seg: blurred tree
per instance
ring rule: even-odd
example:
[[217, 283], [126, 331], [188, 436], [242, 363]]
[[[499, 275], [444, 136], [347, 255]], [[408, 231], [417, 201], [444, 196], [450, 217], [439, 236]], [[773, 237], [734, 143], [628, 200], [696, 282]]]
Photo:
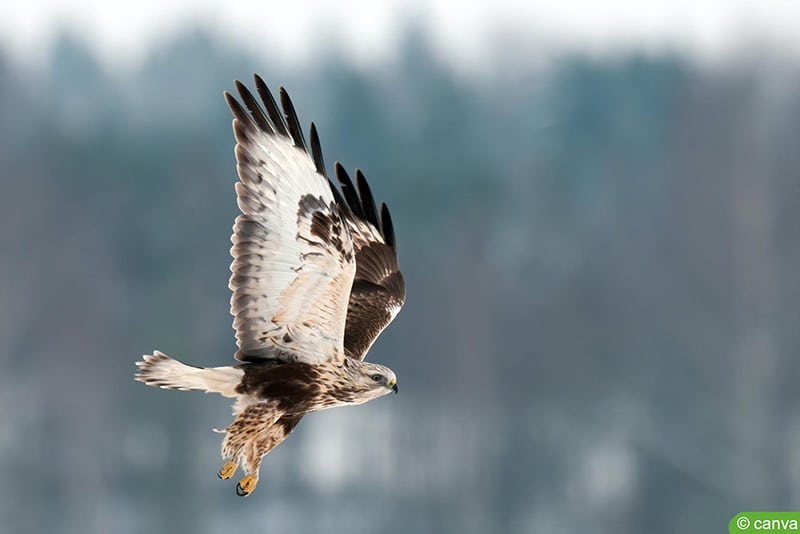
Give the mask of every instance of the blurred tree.
[[[784, 69], [766, 73], [755, 64], [730, 71], [704, 71], [683, 58], [632, 56], [601, 60], [567, 56], [540, 70], [508, 57], [497, 77], [469, 83], [440, 65], [422, 33], [412, 29], [396, 61], [371, 71], [360, 70], [333, 53], [322, 54], [318, 70], [292, 71], [275, 60], [256, 61], [193, 29], [133, 69], [106, 73], [79, 38], [66, 34], [55, 43], [52, 62], [43, 73], [24, 71], [0, 56], [0, 248], [0, 465], [8, 475], [0, 485], [2, 531], [133, 532], [144, 530], [211, 531], [249, 526], [279, 531], [420, 532], [664, 532], [717, 529], [744, 508], [795, 508], [798, 504], [797, 358], [798, 210], [800, 83]], [[217, 400], [145, 390], [130, 380], [136, 356], [155, 347], [204, 365], [228, 361], [234, 348], [228, 306], [229, 230], [236, 212], [230, 119], [220, 96], [234, 77], [247, 79], [252, 69], [290, 88], [303, 121], [317, 120], [328, 160], [364, 169], [376, 193], [392, 207], [409, 294], [406, 309], [374, 348], [374, 358], [397, 369], [404, 393], [394, 402], [312, 417], [264, 465], [269, 488], [260, 502], [238, 502], [229, 487], [216, 484], [217, 443], [207, 428], [225, 424], [228, 408]]]

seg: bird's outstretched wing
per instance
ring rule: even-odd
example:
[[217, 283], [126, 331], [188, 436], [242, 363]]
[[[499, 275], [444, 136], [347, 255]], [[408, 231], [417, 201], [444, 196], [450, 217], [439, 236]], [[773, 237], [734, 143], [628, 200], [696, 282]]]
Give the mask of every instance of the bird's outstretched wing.
[[236, 184], [237, 200], [241, 212], [233, 226], [231, 275], [229, 286], [232, 291], [231, 306], [238, 347], [236, 358], [244, 363], [272, 359], [314, 363], [333, 357], [343, 357], [343, 337], [349, 296], [356, 267], [353, 242], [342, 214], [344, 202], [325, 176], [315, 126], [311, 126], [313, 150], [310, 154], [289, 96], [284, 89], [280, 89], [281, 110], [261, 78], [256, 75], [254, 79], [263, 107], [243, 84], [235, 82], [242, 103], [226, 92], [225, 97], [234, 116], [233, 127], [237, 143], [235, 150], [239, 180]]
[[392, 221], [387, 206], [381, 203], [380, 213], [376, 208], [373, 196], [361, 170], [356, 170], [354, 184], [343, 167], [337, 163], [335, 170], [347, 208], [344, 212], [355, 250], [356, 271], [349, 299], [344, 341], [345, 354], [362, 361], [375, 340], [383, 330], [392, 321], [403, 305], [406, 291], [403, 277], [399, 270], [396, 245]]

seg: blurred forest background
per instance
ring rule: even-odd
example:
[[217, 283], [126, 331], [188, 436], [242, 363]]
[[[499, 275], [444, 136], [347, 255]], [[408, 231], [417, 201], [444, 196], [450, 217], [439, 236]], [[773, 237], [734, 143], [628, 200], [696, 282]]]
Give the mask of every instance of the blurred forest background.
[[[54, 45], [51, 59], [42, 69], [26, 68], [0, 52], [0, 531], [11, 533], [257, 532], [442, 533], [625, 533], [720, 532], [739, 510], [800, 509], [800, 358], [800, 247], [800, 72], [795, 63], [756, 51], [726, 66], [703, 66], [680, 54], [563, 55], [543, 66], [510, 45], [484, 76], [464, 77], [440, 64], [423, 36], [411, 28], [397, 57], [372, 69], [358, 68], [337, 53], [323, 53], [303, 70], [243, 52], [199, 30], [187, 30], [132, 69], [109, 72], [80, 39], [65, 33]], [[369, 354], [398, 372], [400, 394], [364, 406], [312, 415], [264, 461], [259, 490], [247, 500], [236, 497], [233, 483], [218, 481], [220, 436], [210, 431], [230, 421], [227, 399], [152, 389], [132, 381], [135, 359], [155, 348], [197, 365], [226, 365], [235, 349], [228, 307], [229, 234], [235, 214], [233, 138], [222, 92], [254, 72], [289, 89], [303, 123], [317, 122], [327, 162], [363, 168], [377, 197], [391, 206], [408, 290], [407, 306]]]

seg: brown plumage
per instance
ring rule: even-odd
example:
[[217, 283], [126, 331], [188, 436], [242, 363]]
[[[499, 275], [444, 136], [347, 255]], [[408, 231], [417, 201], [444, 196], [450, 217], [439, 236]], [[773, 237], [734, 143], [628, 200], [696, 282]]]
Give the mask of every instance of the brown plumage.
[[405, 297], [405, 282], [399, 270], [393, 226], [387, 206], [382, 204], [379, 218], [369, 186], [362, 172], [356, 169], [356, 189], [345, 169], [337, 163], [335, 167], [337, 178], [342, 188], [343, 195], [348, 207], [346, 218], [356, 254], [356, 271], [350, 294], [345, 332], [344, 347], [347, 355], [359, 359], [363, 359], [374, 341], [402, 307]]
[[240, 466], [246, 473], [237, 486], [238, 495], [249, 495], [257, 485], [261, 459], [290, 434], [305, 414], [337, 406], [360, 404], [397, 390], [395, 374], [388, 368], [362, 361], [376, 338], [395, 316], [405, 300], [405, 284], [398, 266], [393, 223], [385, 204], [378, 210], [362, 172], [357, 169], [355, 185], [342, 166], [336, 163], [336, 175], [341, 191], [327, 178], [316, 126], [310, 125], [310, 146], [305, 142], [293, 104], [285, 90], [280, 89], [281, 110], [263, 80], [256, 75], [254, 80], [260, 103], [241, 82], [235, 82], [241, 102], [226, 92], [225, 97], [232, 112], [239, 182], [235, 184], [240, 215], [236, 218], [232, 238], [231, 310], [238, 348], [235, 356], [239, 365], [204, 369], [183, 364], [157, 351], [138, 362], [137, 380], [161, 388], [215, 392], [235, 399], [233, 422], [225, 429], [221, 455], [228, 460], [219, 472], [220, 478], [229, 479]]

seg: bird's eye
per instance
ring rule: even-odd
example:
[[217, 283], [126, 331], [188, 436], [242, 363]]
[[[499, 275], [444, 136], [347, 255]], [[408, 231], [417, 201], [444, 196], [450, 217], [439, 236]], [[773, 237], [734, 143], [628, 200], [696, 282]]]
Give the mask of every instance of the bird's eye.
[[383, 376], [379, 374], [372, 375], [372, 380], [376, 382], [382, 382], [383, 378]]

